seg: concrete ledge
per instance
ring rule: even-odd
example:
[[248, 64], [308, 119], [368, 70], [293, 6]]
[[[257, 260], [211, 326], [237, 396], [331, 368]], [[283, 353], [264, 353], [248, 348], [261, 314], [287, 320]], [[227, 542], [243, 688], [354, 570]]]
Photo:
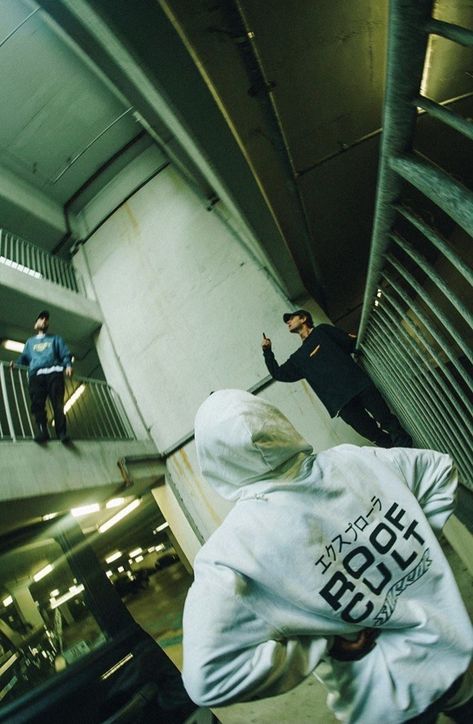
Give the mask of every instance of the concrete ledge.
[[8, 324], [30, 330], [38, 310], [44, 308], [49, 309], [52, 317], [51, 330], [56, 330], [68, 341], [86, 339], [102, 325], [102, 317], [100, 308], [97, 302], [83, 295], [64, 288], [45, 279], [34, 279], [28, 275], [0, 263], [0, 308], [8, 311]]
[[[95, 494], [103, 488], [101, 498], [107, 497], [111, 490], [124, 488], [123, 480], [116, 461], [125, 456], [157, 455], [156, 445], [151, 441], [73, 441], [69, 446], [64, 446], [58, 441], [53, 440], [44, 445], [40, 445], [27, 441], [14, 443], [10, 442], [0, 442], [0, 501], [3, 505], [8, 501], [22, 501], [22, 505], [28, 506], [29, 499], [45, 496], [64, 496], [64, 500], [84, 500], [84, 493], [89, 491]], [[154, 461], [141, 463], [136, 475], [137, 484], [143, 486], [158, 482], [164, 474], [165, 464]], [[135, 494], [134, 485], [127, 488], [129, 494]], [[62, 509], [70, 507], [68, 502]]]

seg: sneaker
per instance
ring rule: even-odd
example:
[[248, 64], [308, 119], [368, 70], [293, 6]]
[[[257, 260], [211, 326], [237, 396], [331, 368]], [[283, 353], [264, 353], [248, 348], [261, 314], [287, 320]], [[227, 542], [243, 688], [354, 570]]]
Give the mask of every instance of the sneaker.
[[40, 428], [38, 432], [34, 437], [34, 441], [38, 443], [42, 443], [47, 442], [50, 438], [48, 432], [46, 428]]
[[64, 433], [59, 436], [59, 441], [60, 439], [61, 443], [65, 444], [65, 445], [71, 442], [71, 438], [70, 437], [67, 433]]

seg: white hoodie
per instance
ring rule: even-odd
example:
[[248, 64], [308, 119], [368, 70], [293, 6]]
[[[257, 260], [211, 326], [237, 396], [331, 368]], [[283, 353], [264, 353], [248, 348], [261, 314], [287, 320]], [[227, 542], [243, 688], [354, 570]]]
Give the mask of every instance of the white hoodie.
[[[184, 683], [192, 699], [200, 705], [215, 706], [272, 696], [293, 688], [317, 667], [316, 674], [329, 689], [328, 704], [341, 721], [369, 724], [402, 722], [422, 712], [467, 669], [473, 650], [473, 631], [451, 571], [433, 531], [440, 531], [453, 509], [457, 479], [450, 456], [427, 450], [383, 449], [342, 445], [315, 455], [309, 445], [278, 410], [261, 399], [240, 390], [223, 390], [208, 397], [197, 413], [195, 431], [198, 456], [203, 476], [223, 496], [237, 503], [198, 554], [195, 563], [195, 580], [187, 596], [184, 613]], [[382, 629], [374, 649], [357, 662], [339, 662], [328, 655], [334, 635], [352, 636], [367, 627]]]

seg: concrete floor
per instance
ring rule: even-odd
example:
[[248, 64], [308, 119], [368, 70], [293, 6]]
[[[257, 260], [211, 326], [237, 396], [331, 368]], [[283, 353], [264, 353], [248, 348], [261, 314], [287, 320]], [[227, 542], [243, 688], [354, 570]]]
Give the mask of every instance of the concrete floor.
[[[125, 601], [132, 615], [143, 628], [155, 638], [178, 667], [182, 667], [182, 610], [187, 590], [193, 580], [181, 564], [177, 563], [165, 570], [158, 572], [151, 577], [149, 588]], [[257, 702], [234, 705], [215, 709], [215, 713], [222, 724], [275, 724], [302, 724], [307, 721], [316, 724], [333, 724], [337, 721], [325, 705], [325, 691], [319, 682], [310, 675], [301, 685], [286, 694]], [[473, 618], [473, 579], [465, 564], [461, 560], [447, 541], [443, 538], [442, 543], [444, 551], [455, 574], [456, 579], [471, 617]], [[447, 724], [450, 720], [443, 716], [438, 719], [438, 724]]]

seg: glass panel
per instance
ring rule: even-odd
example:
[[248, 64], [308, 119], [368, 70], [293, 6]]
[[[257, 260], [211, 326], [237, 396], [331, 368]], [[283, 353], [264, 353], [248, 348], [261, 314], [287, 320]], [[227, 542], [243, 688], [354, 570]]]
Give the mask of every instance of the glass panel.
[[53, 538], [40, 534], [18, 542], [0, 541], [0, 706], [11, 702], [103, 644], [107, 639], [89, 610], [84, 593], [84, 586], [75, 579], [58, 543]]
[[191, 568], [181, 551], [152, 494], [148, 492], [137, 507], [102, 534], [95, 534], [102, 523], [130, 505], [131, 497], [123, 498], [121, 503], [114, 508], [83, 517], [78, 520], [101, 565], [132, 616], [146, 632], [150, 634], [179, 668], [182, 664], [182, 615], [185, 598], [192, 581]]

